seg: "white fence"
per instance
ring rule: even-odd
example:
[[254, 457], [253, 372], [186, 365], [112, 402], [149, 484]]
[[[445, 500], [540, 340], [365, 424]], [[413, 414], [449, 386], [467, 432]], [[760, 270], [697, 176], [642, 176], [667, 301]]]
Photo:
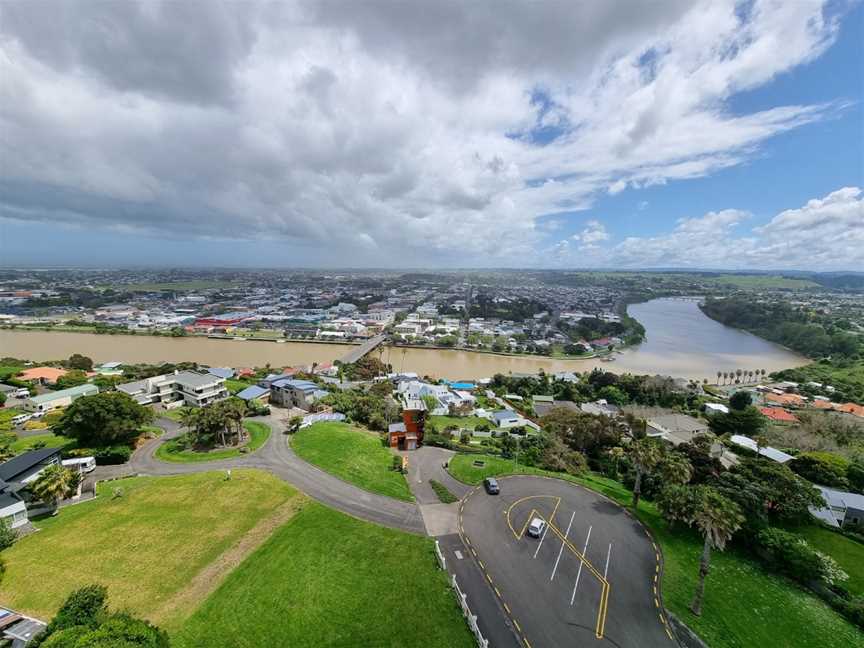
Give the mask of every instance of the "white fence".
[[[472, 614], [467, 602], [467, 595], [459, 588], [455, 574], [451, 575], [450, 582], [468, 624], [480, 648], [488, 648], [489, 644], [488, 640], [484, 638], [481, 632], [477, 621], [478, 617]], [[439, 542], [436, 539], [435, 544], [436, 555], [442, 570], [446, 570], [446, 560], [443, 555], [440, 548]]]

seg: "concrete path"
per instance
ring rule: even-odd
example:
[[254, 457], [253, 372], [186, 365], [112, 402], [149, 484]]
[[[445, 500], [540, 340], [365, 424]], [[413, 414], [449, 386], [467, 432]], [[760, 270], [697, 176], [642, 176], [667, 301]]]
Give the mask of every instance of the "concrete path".
[[291, 484], [317, 501], [355, 517], [378, 524], [416, 534], [425, 534], [426, 530], [419, 510], [416, 505], [366, 491], [315, 467], [299, 458], [288, 446], [282, 423], [279, 419], [270, 416], [253, 419], [271, 426], [271, 434], [266, 444], [253, 453], [230, 459], [188, 464], [163, 462], [154, 457], [156, 450], [161, 443], [182, 433], [178, 424], [168, 419], [161, 418], [155, 423], [167, 431], [160, 438], [150, 440], [135, 451], [129, 463], [124, 465], [98, 467], [88, 479], [102, 480], [131, 474], [146, 475], [171, 475], [240, 468], [253, 468], [265, 470]]

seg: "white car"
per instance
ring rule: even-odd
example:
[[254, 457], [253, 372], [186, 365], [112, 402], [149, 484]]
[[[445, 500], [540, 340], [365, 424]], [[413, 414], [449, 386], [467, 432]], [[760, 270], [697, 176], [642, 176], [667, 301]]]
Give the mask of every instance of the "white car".
[[528, 535], [533, 537], [538, 538], [542, 535], [546, 528], [547, 524], [543, 519], [535, 517], [531, 521], [528, 527], [527, 532]]

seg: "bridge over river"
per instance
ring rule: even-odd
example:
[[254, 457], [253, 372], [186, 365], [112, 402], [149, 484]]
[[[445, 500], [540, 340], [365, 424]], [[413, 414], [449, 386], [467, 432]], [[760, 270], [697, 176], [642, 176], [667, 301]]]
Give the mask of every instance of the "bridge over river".
[[366, 341], [362, 344], [354, 348], [340, 359], [342, 364], [351, 364], [356, 362], [386, 341], [386, 335], [381, 334]]

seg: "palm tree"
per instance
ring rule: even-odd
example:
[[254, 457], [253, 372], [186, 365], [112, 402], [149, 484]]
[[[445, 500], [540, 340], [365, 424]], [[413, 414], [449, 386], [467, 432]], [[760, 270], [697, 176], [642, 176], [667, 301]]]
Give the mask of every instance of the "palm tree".
[[47, 466], [29, 488], [37, 499], [49, 505], [53, 510], [52, 514], [56, 515], [58, 504], [61, 500], [72, 495], [80, 483], [81, 479], [80, 473], [66, 468], [60, 465], [55, 464]]
[[633, 441], [628, 448], [628, 453], [636, 471], [636, 476], [633, 491], [633, 508], [637, 510], [641, 494], [641, 484], [643, 475], [650, 473], [660, 461], [662, 457], [662, 450], [659, 444], [653, 439], [646, 437]]
[[720, 380], [722, 375], [723, 375], [721, 371], [717, 371], [717, 384], [720, 384]]
[[703, 537], [703, 549], [700, 563], [699, 578], [690, 609], [697, 616], [701, 615], [706, 578], [710, 571], [711, 549], [724, 550], [726, 544], [732, 536], [743, 524], [744, 518], [738, 505], [727, 498], [714, 488], [706, 485], [688, 487], [672, 485], [664, 489], [658, 501], [658, 505], [665, 518], [673, 523], [679, 521], [698, 528]]
[[683, 485], [688, 483], [692, 477], [693, 469], [689, 460], [685, 455], [678, 452], [669, 452], [660, 462], [658, 466], [658, 471], [664, 484], [670, 484]]
[[763, 380], [763, 382], [767, 372], [765, 369], [761, 369], [761, 375]]
[[739, 382], [743, 372], [742, 371], [741, 369], [737, 369], [735, 372], [736, 380], [736, 384]]

